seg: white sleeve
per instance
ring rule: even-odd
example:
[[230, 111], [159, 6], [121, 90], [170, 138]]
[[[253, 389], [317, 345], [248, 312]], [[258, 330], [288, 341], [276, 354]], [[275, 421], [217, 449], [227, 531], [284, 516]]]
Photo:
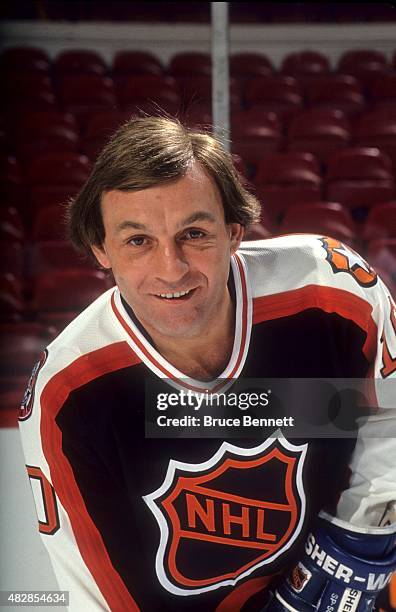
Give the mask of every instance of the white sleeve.
[[396, 521], [395, 511], [396, 501], [396, 309], [395, 304], [387, 288], [379, 278], [376, 287], [368, 290], [374, 294], [376, 303], [372, 312], [372, 317], [377, 329], [377, 341], [375, 358], [371, 368], [371, 374], [374, 379], [375, 391], [378, 410], [367, 419], [359, 429], [358, 438], [350, 466], [351, 470], [350, 487], [341, 495], [337, 509], [337, 518], [357, 526], [377, 526]]

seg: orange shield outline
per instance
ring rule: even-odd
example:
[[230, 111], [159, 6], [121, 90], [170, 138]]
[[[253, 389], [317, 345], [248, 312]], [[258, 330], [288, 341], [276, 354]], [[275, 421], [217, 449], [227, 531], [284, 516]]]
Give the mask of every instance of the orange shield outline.
[[[156, 560], [157, 575], [163, 587], [176, 594], [197, 594], [228, 585], [234, 585], [259, 567], [269, 565], [291, 546], [300, 533], [305, 515], [305, 495], [302, 482], [302, 471], [307, 445], [296, 446], [282, 437], [276, 439], [269, 439], [257, 447], [245, 449], [224, 442], [212, 458], [202, 464], [186, 464], [171, 460], [164, 483], [158, 490], [144, 498], [156, 518], [161, 530], [161, 538]], [[265, 478], [273, 473], [279, 474], [276, 492], [272, 500], [267, 492], [260, 495], [258, 483], [263, 482], [263, 491], [269, 490]], [[211, 560], [199, 566], [198, 574], [186, 567], [184, 561], [195, 557]], [[245, 486], [250, 476], [255, 495], [248, 495]]]

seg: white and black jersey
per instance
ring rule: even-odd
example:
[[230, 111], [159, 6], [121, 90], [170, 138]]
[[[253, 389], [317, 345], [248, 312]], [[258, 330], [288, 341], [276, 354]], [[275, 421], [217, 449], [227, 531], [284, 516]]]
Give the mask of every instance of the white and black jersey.
[[[35, 495], [40, 531], [47, 548], [61, 589], [70, 591], [70, 609], [76, 612], [97, 610], [159, 612], [261, 610], [263, 594], [275, 574], [282, 573], [297, 556], [312, 521], [322, 509], [356, 526], [378, 526], [388, 503], [395, 500], [396, 452], [394, 399], [382, 385], [377, 385], [378, 414], [367, 420], [358, 439], [292, 439], [280, 438], [234, 439], [145, 439], [144, 418], [145, 383], [151, 379], [169, 389], [169, 380], [183, 388], [187, 377], [158, 353], [115, 287], [98, 298], [49, 345], [32, 377], [20, 417], [20, 428], [27, 467]], [[231, 262], [236, 321], [233, 351], [222, 375], [212, 383], [189, 380], [189, 389], [219, 389], [236, 378], [371, 378], [379, 382], [396, 376], [396, 309], [385, 286], [363, 259], [334, 239], [310, 235], [294, 235], [243, 244]]]

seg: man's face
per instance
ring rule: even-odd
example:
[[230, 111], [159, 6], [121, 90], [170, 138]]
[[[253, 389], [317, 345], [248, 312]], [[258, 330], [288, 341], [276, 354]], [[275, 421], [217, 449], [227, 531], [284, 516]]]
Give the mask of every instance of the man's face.
[[242, 227], [238, 224], [226, 224], [220, 195], [213, 180], [199, 164], [195, 163], [185, 176], [171, 183], [133, 192], [109, 191], [102, 197], [102, 213], [105, 232], [105, 241], [101, 248], [93, 247], [94, 254], [103, 267], [111, 268], [121, 293], [147, 331], [165, 336], [190, 338], [208, 334], [228, 301], [227, 283], [231, 256], [239, 246], [243, 233]]

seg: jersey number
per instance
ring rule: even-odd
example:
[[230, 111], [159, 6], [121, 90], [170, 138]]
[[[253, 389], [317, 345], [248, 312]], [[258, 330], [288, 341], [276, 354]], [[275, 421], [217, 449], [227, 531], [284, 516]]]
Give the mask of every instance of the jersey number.
[[[45, 520], [38, 520], [40, 533], [52, 535], [60, 528], [59, 516], [56, 498], [54, 489], [39, 467], [30, 466], [26, 466], [29, 478], [38, 481], [40, 485], [41, 497], [41, 501], [43, 505], [45, 516]], [[38, 501], [39, 500], [35, 500], [37, 505]]]

